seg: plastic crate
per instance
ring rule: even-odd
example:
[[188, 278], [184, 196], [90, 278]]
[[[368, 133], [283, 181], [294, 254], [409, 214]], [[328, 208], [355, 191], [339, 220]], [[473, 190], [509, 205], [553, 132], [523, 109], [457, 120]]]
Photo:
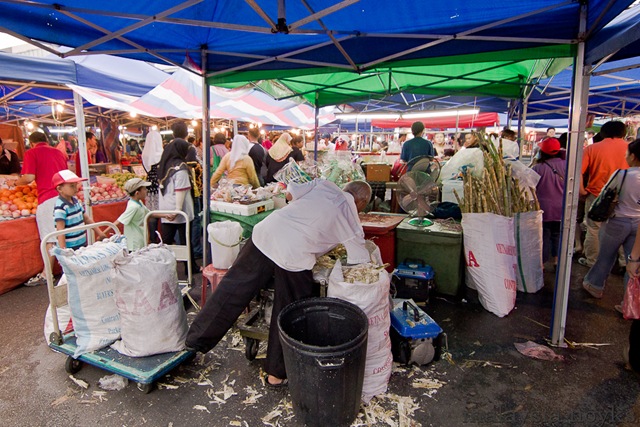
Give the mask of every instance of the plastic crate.
[[210, 207], [211, 211], [229, 213], [244, 216], [249, 216], [253, 215], [274, 209], [274, 203], [272, 199], [250, 204], [233, 203], [211, 200]]

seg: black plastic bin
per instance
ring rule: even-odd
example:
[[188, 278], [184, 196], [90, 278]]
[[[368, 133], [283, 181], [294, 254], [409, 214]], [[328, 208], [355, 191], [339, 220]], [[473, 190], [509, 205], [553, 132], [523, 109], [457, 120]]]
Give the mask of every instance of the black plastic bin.
[[291, 397], [294, 411], [298, 418], [309, 426], [349, 426], [356, 417], [359, 411], [365, 368], [368, 329], [368, 318], [360, 308], [348, 302], [333, 298], [309, 298], [292, 303], [283, 309], [278, 318], [279, 334], [282, 344]]

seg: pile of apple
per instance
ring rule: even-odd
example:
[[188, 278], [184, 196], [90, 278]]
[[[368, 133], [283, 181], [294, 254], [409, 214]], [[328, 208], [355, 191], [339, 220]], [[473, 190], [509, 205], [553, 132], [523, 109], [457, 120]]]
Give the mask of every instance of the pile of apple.
[[34, 181], [31, 185], [18, 186], [11, 188], [4, 188], [0, 190], [0, 216], [4, 219], [10, 219], [30, 216], [35, 214], [37, 205], [37, 189]]
[[[127, 196], [126, 192], [121, 189], [118, 185], [109, 183], [103, 183], [101, 184], [95, 184], [90, 186], [90, 195], [92, 204], [107, 202], [110, 202], [123, 199]], [[79, 186], [79, 190], [77, 196], [80, 201], [84, 201], [84, 193], [81, 186]]]

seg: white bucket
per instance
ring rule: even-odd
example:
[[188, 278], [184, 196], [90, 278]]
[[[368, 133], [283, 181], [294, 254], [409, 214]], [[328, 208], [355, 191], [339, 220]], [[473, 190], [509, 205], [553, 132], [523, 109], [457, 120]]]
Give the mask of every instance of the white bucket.
[[211, 247], [212, 263], [214, 268], [221, 269], [227, 269], [231, 267], [238, 255], [240, 248], [239, 244], [242, 239], [242, 228], [239, 222], [232, 221], [223, 221], [209, 224], [207, 228], [208, 237]]

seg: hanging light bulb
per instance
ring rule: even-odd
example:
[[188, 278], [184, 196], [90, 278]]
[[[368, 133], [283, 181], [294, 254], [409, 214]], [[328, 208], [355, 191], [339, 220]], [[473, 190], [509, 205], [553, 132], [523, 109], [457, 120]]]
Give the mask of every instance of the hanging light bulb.
[[263, 129], [261, 129], [260, 132], [261, 135], [266, 135], [266, 131]]
[[253, 129], [254, 128], [254, 124], [252, 123], [250, 124], [249, 125], [249, 129]]
[[28, 130], [33, 130], [34, 128], [34, 126], [32, 122], [29, 121], [25, 123]]
[[131, 113], [130, 111], [130, 117], [132, 118], [136, 118], [138, 114], [137, 113], [132, 111]]
[[158, 129], [157, 125], [154, 125], [150, 128], [154, 131], [157, 131]]
[[56, 103], [56, 111], [61, 113], [62, 112], [64, 111], [64, 106], [62, 104], [58, 103], [57, 105]]
[[192, 120], [191, 123], [191, 124], [193, 127], [197, 127], [198, 122], [196, 120]]

